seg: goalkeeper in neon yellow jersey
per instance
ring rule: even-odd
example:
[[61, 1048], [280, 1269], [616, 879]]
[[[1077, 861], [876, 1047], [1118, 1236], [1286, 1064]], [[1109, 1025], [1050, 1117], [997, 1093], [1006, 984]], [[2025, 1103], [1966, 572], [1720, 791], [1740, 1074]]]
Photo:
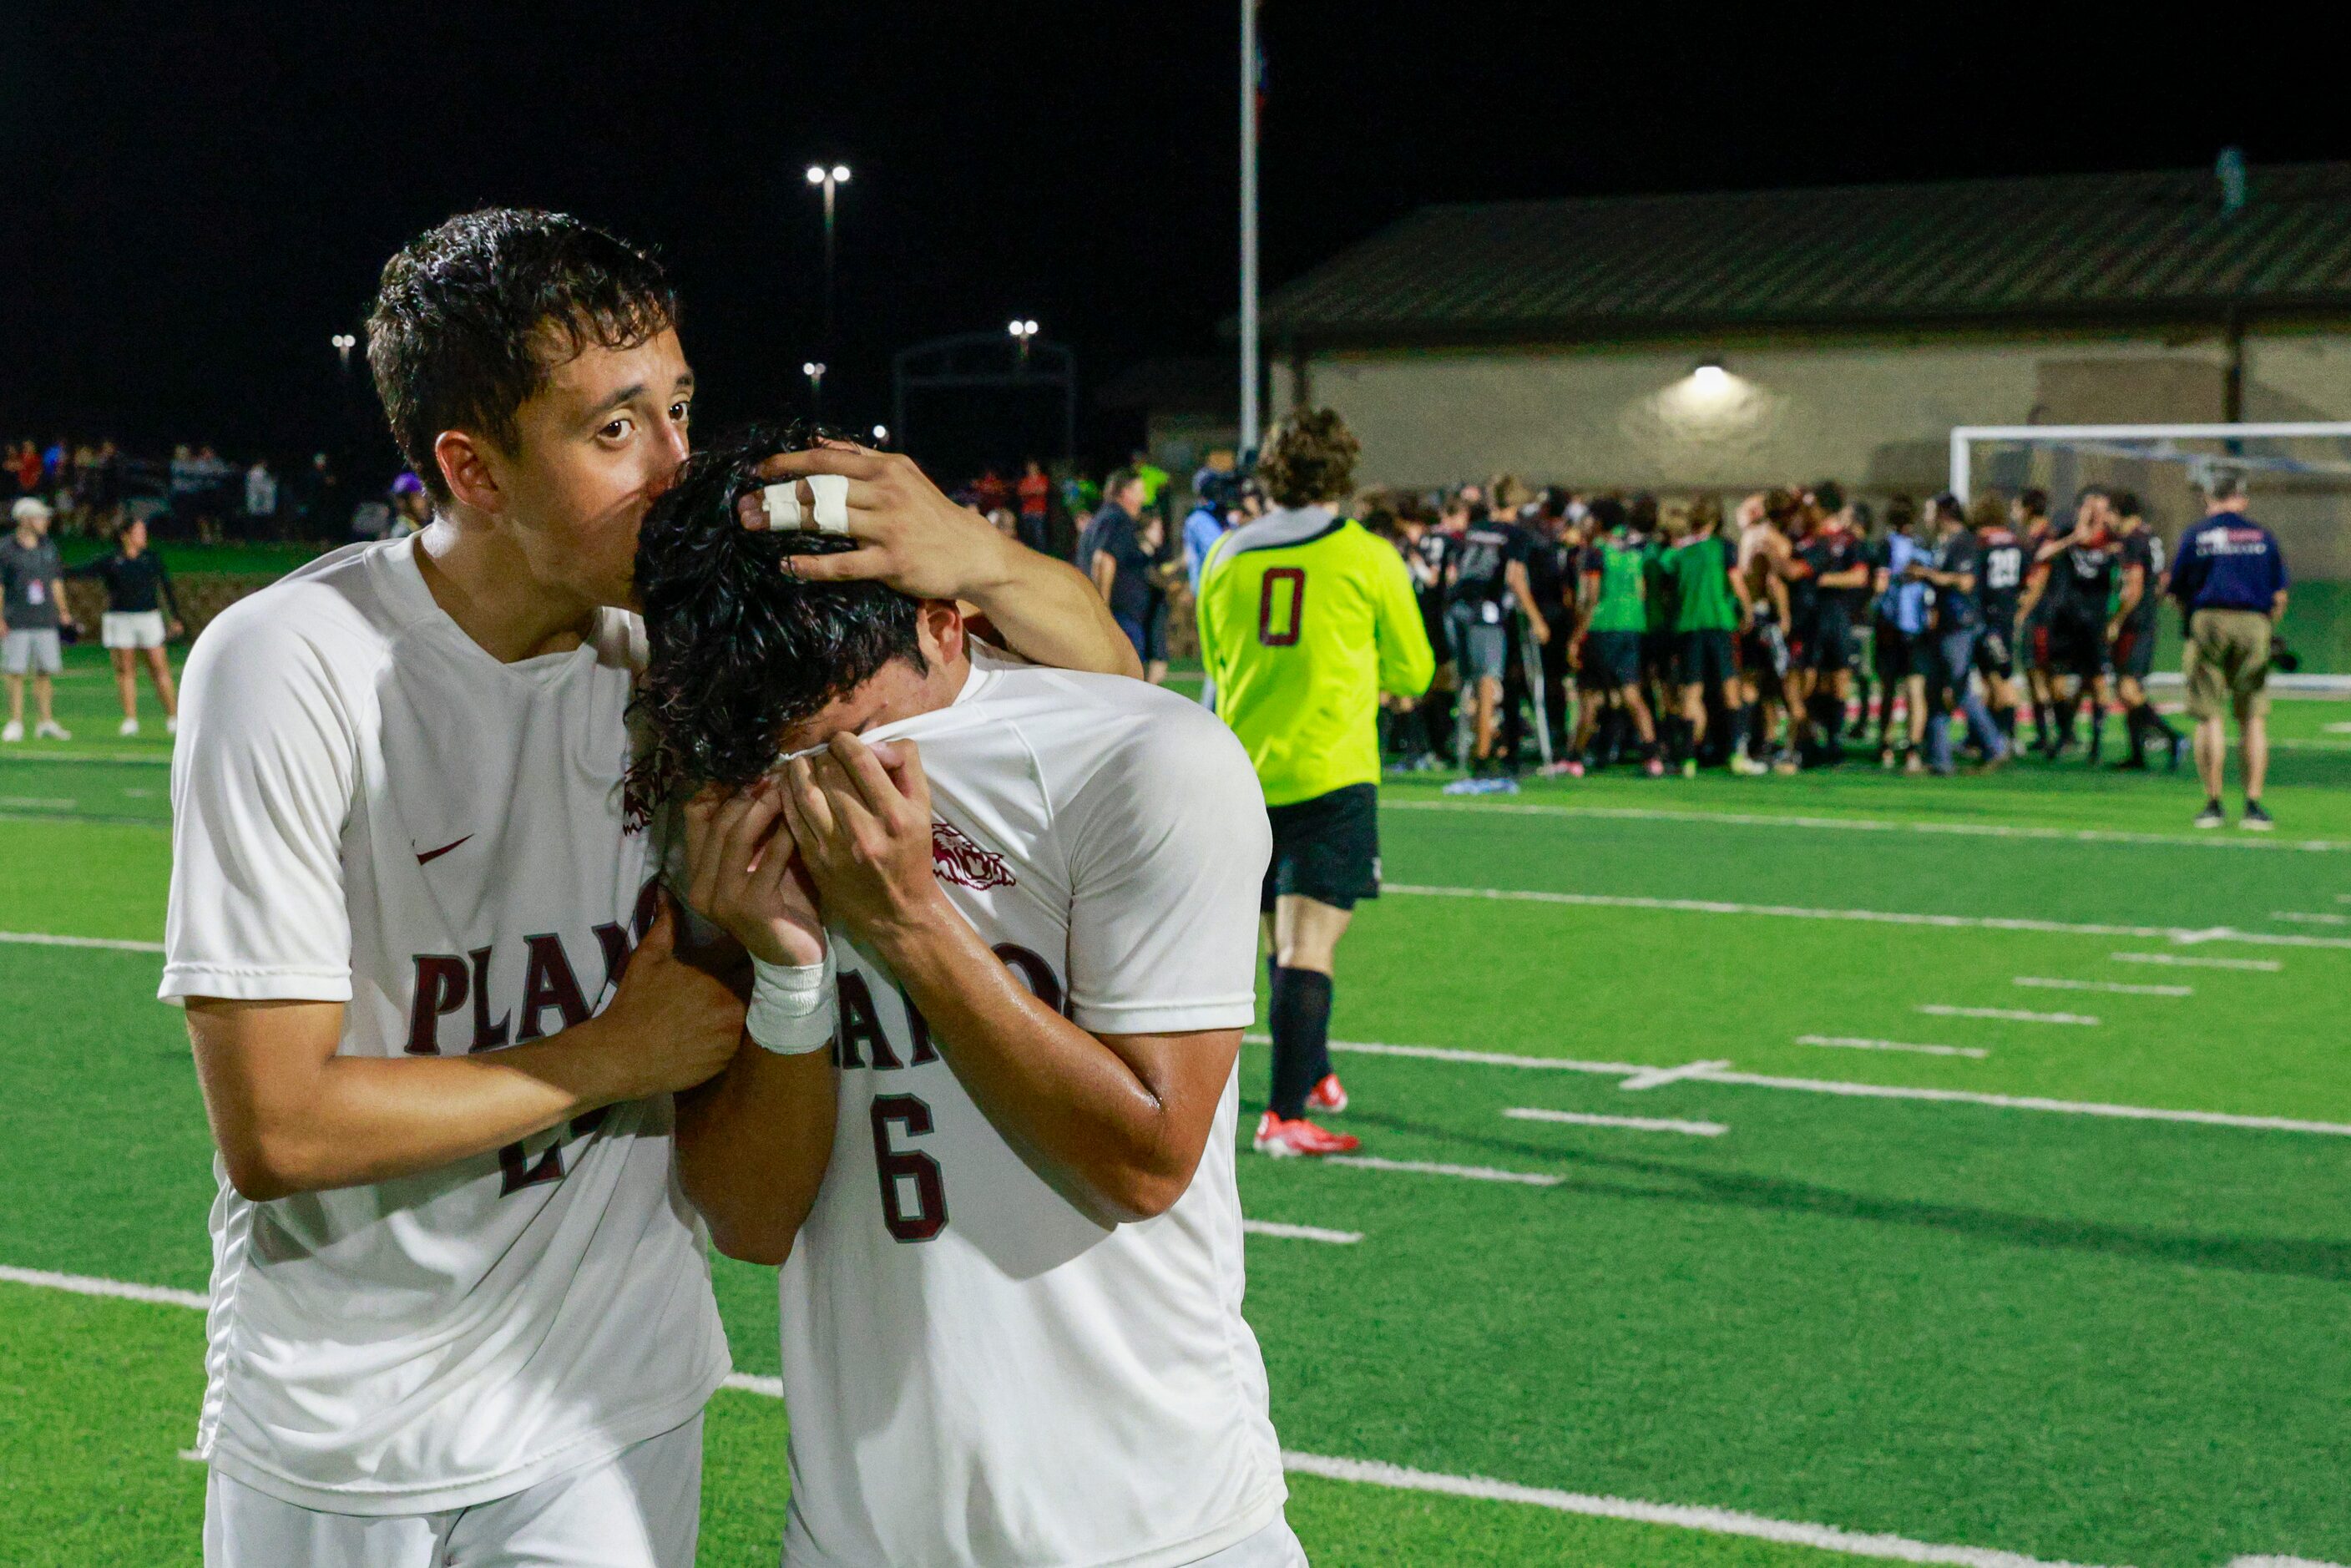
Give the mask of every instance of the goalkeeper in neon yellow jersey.
[[1275, 841], [1261, 901], [1271, 956], [1272, 1093], [1253, 1145], [1270, 1155], [1323, 1155], [1356, 1148], [1359, 1140], [1320, 1128], [1306, 1113], [1343, 1112], [1347, 1097], [1330, 1064], [1327, 1042], [1335, 949], [1358, 900], [1378, 895], [1377, 782], [1380, 771], [1376, 716], [1380, 693], [1416, 696], [1429, 685], [1435, 663], [1409, 575], [1396, 549], [1332, 509], [1351, 491], [1358, 442], [1333, 411], [1300, 411], [1270, 432], [1257, 475], [1276, 509], [1219, 538], [1202, 569], [1198, 597], [1199, 642], [1219, 714], [1244, 742], [1265, 793]]

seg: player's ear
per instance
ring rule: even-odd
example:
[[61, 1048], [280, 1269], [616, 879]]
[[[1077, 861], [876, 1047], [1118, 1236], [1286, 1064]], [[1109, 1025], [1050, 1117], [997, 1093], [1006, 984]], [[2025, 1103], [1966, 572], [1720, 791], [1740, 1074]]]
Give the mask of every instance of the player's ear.
[[432, 451], [444, 484], [455, 502], [478, 511], [495, 512], [501, 508], [504, 498], [481, 442], [471, 434], [457, 430], [441, 432]]
[[955, 662], [967, 653], [966, 625], [962, 607], [953, 600], [935, 599], [922, 601], [918, 609], [917, 635], [926, 664], [933, 666]]

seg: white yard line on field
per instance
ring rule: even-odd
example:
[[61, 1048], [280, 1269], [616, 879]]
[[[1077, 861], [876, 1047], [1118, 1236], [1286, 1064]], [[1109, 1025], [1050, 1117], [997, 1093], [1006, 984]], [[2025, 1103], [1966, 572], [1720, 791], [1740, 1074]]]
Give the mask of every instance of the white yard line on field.
[[160, 954], [165, 951], [164, 945], [157, 942], [99, 938], [47, 934], [0, 931], [0, 944], [12, 944], [91, 948]]
[[2027, 1010], [1983, 1007], [1970, 1007], [1943, 1004], [1918, 1004], [1914, 1009], [1916, 1012], [1930, 1016], [2091, 1027], [2100, 1026], [2102, 1020], [2097, 1016], [2063, 1012], [2044, 1013]]
[[1587, 807], [1473, 801], [1382, 799], [1381, 810], [1478, 812], [1606, 820], [1708, 823], [1726, 826], [2054, 841], [2194, 848], [2273, 850], [2332, 852], [2351, 852], [2351, 841], [2265, 839], [2251, 835], [2170, 834], [2109, 830], [2053, 828], [1997, 823], [1946, 822], [1644, 808]]
[[2351, 915], [2334, 913], [2273, 911], [2269, 918], [2281, 922], [2334, 926], [2351, 925]]
[[2043, 977], [2020, 976], [2013, 977], [2013, 984], [2020, 987], [2052, 989], [2093, 991], [2116, 994], [2185, 998], [2194, 995], [2193, 987], [2183, 985], [2143, 984]]
[[2351, 1137], [2351, 1124], [2289, 1118], [2070, 1101], [2034, 1096], [2014, 1096], [1982, 1092], [1921, 1088], [1796, 1078], [1734, 1071], [1713, 1071], [1699, 1076], [1698, 1082], [1771, 1088], [1849, 1097], [1898, 1099], [1964, 1103], [2116, 1119], [2179, 1123]]
[[0, 796], [0, 810], [16, 810], [47, 811], [67, 811], [74, 810], [78, 802], [72, 799], [40, 798], [10, 796]]
[[[1433, 1472], [1376, 1461], [1284, 1450], [1280, 1458], [1286, 1471], [1347, 1483], [1541, 1508], [1564, 1513], [1771, 1542], [1858, 1557], [1966, 1568], [2081, 1568], [2077, 1565], [1982, 1547], [1944, 1544], [1706, 1506], [1672, 1504], [1528, 1486], [1479, 1476]], [[102, 1279], [0, 1266], [0, 1281], [203, 1311], [209, 1303], [201, 1293]], [[784, 1396], [779, 1377], [734, 1373], [721, 1385], [726, 1390], [776, 1401]], [[2332, 1565], [2292, 1557], [2241, 1556], [2229, 1568], [2336, 1568]], [[195, 1449], [177, 1451], [182, 1460], [202, 1462]]]
[[2109, 955], [2110, 961], [2141, 964], [2271, 973], [2280, 973], [2284, 966], [2277, 960], [2199, 956], [2172, 954], [2129, 952], [2116, 952]]
[[1712, 1070], [1728, 1068], [1732, 1064], [1727, 1060], [1692, 1061], [1677, 1066], [1643, 1068], [1626, 1079], [1617, 1086], [1626, 1091], [1647, 1091], [1689, 1078], [1702, 1076]]
[[2351, 938], [2244, 931], [2227, 926], [2199, 928], [2072, 923], [2028, 917], [1984, 916], [1854, 909], [1825, 909], [1802, 906], [1532, 890], [1386, 884], [1384, 894], [1539, 903], [1575, 907], [1637, 909], [1661, 912], [1896, 925], [1936, 929], [1975, 929], [2174, 941], [2185, 945], [2228, 941], [2263, 946], [2351, 950]]
[[1433, 1162], [1395, 1160], [1374, 1156], [1334, 1155], [1321, 1156], [1318, 1163], [1395, 1173], [1423, 1175], [1547, 1187], [1560, 1185], [1564, 1178], [1555, 1175]]
[[1795, 1044], [1813, 1047], [1851, 1049], [1981, 1059], [1987, 1058], [1990, 1053], [1986, 1049], [1938, 1044], [1901, 1042], [1864, 1038], [1804, 1035], [1797, 1038]]
[[[1530, 1056], [1440, 1047], [1331, 1040], [1327, 1048], [1333, 1051], [1389, 1056], [1540, 1070], [1562, 1071], [1620, 1077], [1641, 1073], [1650, 1070], [1635, 1064]], [[1250, 1032], [1243, 1037], [1249, 1043], [1270, 1044], [1270, 1035]]]
[[1501, 1115], [1510, 1119], [1595, 1127], [1667, 1133], [1707, 1137], [1719, 1137], [1729, 1130], [1727, 1124], [1710, 1122], [1608, 1115], [1530, 1107], [1505, 1108]]
[[1245, 1233], [1340, 1245], [1359, 1244], [1364, 1239], [1364, 1233], [1333, 1229], [1318, 1227], [1244, 1218], [1242, 1225]]

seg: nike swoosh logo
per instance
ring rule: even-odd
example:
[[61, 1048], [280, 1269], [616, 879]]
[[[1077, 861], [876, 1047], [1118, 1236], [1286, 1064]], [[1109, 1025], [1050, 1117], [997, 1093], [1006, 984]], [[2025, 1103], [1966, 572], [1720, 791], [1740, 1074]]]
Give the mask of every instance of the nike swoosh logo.
[[418, 853], [416, 857], [418, 864], [422, 866], [449, 852], [470, 840], [473, 835], [469, 834], [447, 844], [431, 851]]

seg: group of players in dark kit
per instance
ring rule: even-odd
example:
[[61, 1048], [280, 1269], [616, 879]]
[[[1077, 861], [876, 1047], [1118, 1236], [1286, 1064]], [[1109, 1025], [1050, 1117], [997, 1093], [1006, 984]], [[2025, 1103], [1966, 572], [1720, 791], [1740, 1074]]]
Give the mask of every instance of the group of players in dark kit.
[[1864, 747], [1886, 768], [1948, 775], [1958, 771], [1953, 718], [1962, 716], [1976, 767], [1995, 769], [2023, 749], [2052, 761], [2078, 747], [2094, 766], [2105, 758], [2107, 715], [2119, 704], [2126, 744], [2117, 768], [2147, 769], [2151, 750], [2176, 769], [2186, 742], [2147, 697], [2166, 553], [2134, 495], [2094, 487], [2080, 492], [2070, 522], [2052, 521], [2044, 492], [1890, 500], [1878, 516], [1830, 482], [1748, 495], [1729, 514], [1715, 497], [1662, 503], [1650, 495], [1583, 497], [1556, 486], [1537, 493], [1507, 476], [1431, 497], [1387, 494], [1364, 497], [1365, 523], [1392, 538], [1410, 567], [1441, 670], [1429, 695], [1385, 713], [1387, 755], [1402, 771], [1460, 766], [1459, 793], [1509, 792], [1530, 744], [1546, 777], [1627, 763], [1653, 776], [1719, 765], [1743, 776], [1838, 765]]

